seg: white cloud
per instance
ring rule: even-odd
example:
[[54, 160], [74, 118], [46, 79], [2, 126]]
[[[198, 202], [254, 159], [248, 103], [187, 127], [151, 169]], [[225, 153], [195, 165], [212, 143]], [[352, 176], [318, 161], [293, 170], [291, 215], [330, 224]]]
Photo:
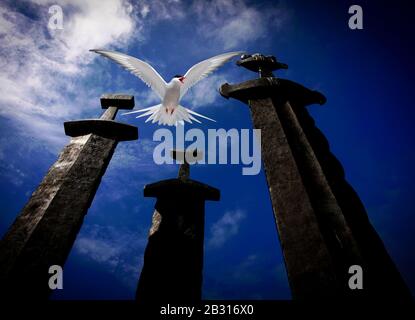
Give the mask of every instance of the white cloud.
[[208, 246], [217, 248], [223, 246], [228, 239], [234, 236], [238, 233], [241, 222], [246, 216], [244, 212], [240, 210], [232, 211], [227, 212], [215, 223], [211, 226], [210, 231], [210, 237], [208, 241]]
[[88, 64], [94, 57], [88, 50], [94, 47], [105, 47], [117, 45], [126, 45], [134, 34], [136, 21], [128, 11], [128, 7], [122, 0], [106, 1], [57, 1], [63, 8], [64, 19], [63, 30], [57, 30], [51, 38], [48, 34], [47, 24], [49, 19], [47, 7], [53, 2], [37, 0], [37, 10], [40, 20], [35, 20], [9, 8], [0, 7], [0, 35], [2, 39], [0, 46], [1, 65], [0, 84], [0, 114], [16, 121], [18, 127], [24, 128], [26, 132], [36, 133], [37, 138], [47, 141], [54, 149], [64, 141], [62, 126], [63, 120], [78, 117], [90, 107], [89, 102], [97, 103], [100, 88], [88, 89], [85, 82], [86, 76], [93, 71]]
[[220, 98], [219, 91], [220, 86], [224, 83], [229, 81], [230, 76], [219, 73], [212, 75], [207, 78], [202, 80], [195, 86], [190, 89], [186, 94], [183, 99], [183, 105], [192, 109], [196, 109], [201, 107], [208, 106], [214, 104], [217, 99]]
[[[104, 59], [92, 60], [97, 56], [87, 50], [96, 47], [115, 48], [120, 47], [124, 48], [148, 39], [150, 28], [161, 21], [172, 23], [181, 23], [185, 20], [194, 23], [195, 41], [209, 42], [209, 50], [217, 51], [239, 47], [257, 39], [267, 33], [265, 26], [281, 24], [283, 12], [272, 7], [260, 8], [240, 0], [195, 1], [191, 3], [177, 0], [161, 0], [133, 2], [126, 0], [31, 0], [30, 5], [30, 16], [5, 4], [0, 5], [0, 108], [0, 116], [10, 120], [16, 130], [13, 135], [20, 138], [1, 142], [7, 144], [18, 144], [30, 146], [27, 141], [38, 146], [47, 147], [49, 152], [56, 154], [69, 139], [64, 136], [62, 123], [68, 120], [96, 116], [99, 112], [99, 96], [104, 92], [111, 89], [114, 83], [124, 91], [135, 95], [138, 107], [146, 107], [159, 103], [158, 99], [151, 90], [136, 91], [130, 87], [125, 88], [124, 78], [112, 79], [109, 66], [113, 63]], [[221, 98], [217, 92], [221, 83], [237, 81], [230, 78], [230, 73], [224, 74], [219, 71], [193, 87], [185, 97], [183, 104], [190, 108], [213, 105]], [[57, 4], [63, 8], [63, 30], [50, 31], [47, 27], [49, 18], [48, 7]], [[124, 160], [134, 161], [130, 152], [124, 155]], [[123, 153], [126, 149], [121, 148], [118, 154]]]
[[[0, 175], [4, 176], [5, 180], [6, 179], [15, 186], [18, 187], [22, 185], [24, 180], [26, 176], [26, 174], [22, 172], [18, 167], [17, 169], [13, 163], [1, 162], [0, 165]], [[0, 159], [1, 161], [1, 157], [0, 155]]]
[[257, 254], [250, 254], [239, 264], [235, 266], [235, 270], [233, 272], [233, 278], [234, 278], [240, 282], [246, 283], [247, 282], [256, 282], [260, 279], [263, 274], [259, 274], [255, 271], [257, 271], [257, 267], [259, 263], [258, 258], [259, 258]]
[[168, 178], [177, 175], [177, 165], [156, 165], [153, 160], [153, 152], [154, 148], [158, 143], [146, 138], [141, 138], [137, 141], [125, 142], [118, 144], [117, 148], [110, 163], [100, 186], [102, 192], [97, 194], [95, 202], [97, 206], [110, 202], [116, 202], [118, 206], [122, 206], [132, 198], [135, 199], [137, 195], [137, 190], [141, 190], [145, 184]]
[[[2, 72], [0, 76], [0, 114], [17, 122], [18, 126], [50, 144], [55, 152], [65, 141], [62, 132], [62, 121], [70, 119], [75, 119], [96, 110], [97, 100], [111, 76], [108, 69], [97, 71], [96, 65], [90, 62], [97, 56], [87, 50], [93, 48], [127, 47], [133, 43], [145, 39], [148, 26], [164, 20], [196, 19], [201, 38], [221, 45], [223, 49], [235, 48], [257, 39], [266, 33], [266, 26], [281, 24], [284, 16], [279, 9], [250, 7], [241, 0], [233, 0], [195, 1], [191, 4], [176, 0], [157, 1], [143, 1], [132, 4], [126, 0], [89, 0], [33, 0], [31, 8], [39, 19], [34, 19], [5, 6], [0, 7], [0, 65]], [[190, 101], [196, 108], [202, 105], [212, 105], [218, 97], [217, 89], [226, 77], [219, 75], [213, 75], [196, 86], [188, 95], [185, 101]], [[50, 31], [47, 27], [50, 16], [48, 12], [49, 5], [61, 5], [63, 12], [63, 30]], [[158, 102], [153, 93], [137, 93], [146, 97], [142, 102], [144, 106]], [[94, 85], [89, 84], [93, 78]]]
[[[244, 258], [241, 262], [233, 267], [230, 277], [242, 287], [246, 288], [249, 294], [242, 296], [240, 292], [234, 292], [238, 295], [233, 299], [257, 299], [261, 300], [265, 298], [263, 294], [270, 294], [257, 289], [265, 287], [271, 283], [275, 286], [281, 287], [288, 291], [288, 281], [285, 266], [283, 262], [277, 263], [275, 266], [270, 260], [268, 255], [263, 253], [256, 253], [254, 254], [250, 254]], [[271, 296], [275, 297], [275, 293]], [[277, 297], [280, 298], [287, 298], [285, 297]]]
[[114, 154], [112, 168], [128, 170], [129, 172], [133, 171], [137, 171], [142, 172], [144, 167], [148, 165], [155, 166], [152, 158], [153, 148], [159, 143], [145, 138], [140, 138], [139, 142], [127, 143], [123, 143], [118, 145], [116, 153]]
[[183, 19], [186, 15], [186, 8], [183, 2], [179, 0], [151, 0], [147, 1], [140, 1], [138, 5], [140, 14], [143, 18], [147, 18], [146, 22], [154, 23], [163, 20]]
[[136, 109], [148, 107], [160, 103], [160, 99], [153, 90], [152, 90], [148, 88], [148, 89], [137, 92], [138, 91], [133, 91], [132, 93], [135, 97], [136, 102], [137, 100], [137, 104]]
[[51, 16], [47, 14], [47, 8], [52, 5], [57, 5], [61, 6], [63, 13], [63, 30], [47, 30], [51, 33], [52, 39], [41, 39], [42, 41], [46, 40], [53, 50], [58, 51], [54, 57], [62, 59], [65, 64], [87, 63], [94, 59], [92, 55], [88, 53], [88, 49], [112, 45], [125, 45], [130, 41], [135, 29], [136, 25], [139, 21], [134, 18], [132, 6], [127, 1], [119, 0], [91, 0], [87, 1], [81, 0], [35, 0], [34, 2], [41, 6], [40, 9], [43, 14], [38, 26], [42, 31]]
[[193, 12], [199, 18], [198, 29], [199, 33], [222, 45], [224, 50], [233, 49], [241, 49], [247, 44], [264, 37], [268, 33], [266, 29], [272, 29], [272, 32], [277, 32], [287, 18], [286, 11], [276, 7], [264, 4], [257, 7], [247, 5], [245, 0], [214, 0], [210, 1], [200, 0], [196, 0], [193, 4]]
[[143, 252], [147, 242], [147, 235], [143, 232], [131, 232], [133, 231], [117, 228], [100, 226], [95, 224], [91, 226], [86, 226], [79, 235], [74, 245], [74, 249], [79, 253], [88, 257], [94, 261], [101, 264], [129, 287], [135, 287], [137, 283], [139, 273], [143, 264]]
[[150, 9], [149, 5], [145, 4], [144, 4], [141, 9], [140, 12], [141, 15], [144, 19], [147, 16], [150, 11]]

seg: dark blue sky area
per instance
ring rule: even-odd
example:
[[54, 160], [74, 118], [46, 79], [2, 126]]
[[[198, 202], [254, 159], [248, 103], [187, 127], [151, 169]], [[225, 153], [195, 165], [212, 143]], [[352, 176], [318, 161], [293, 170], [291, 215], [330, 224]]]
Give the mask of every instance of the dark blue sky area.
[[[149, 6], [149, 14], [143, 14], [144, 3], [135, 4], [129, 14], [136, 27], [123, 42], [92, 43], [149, 60], [166, 80], [201, 60], [222, 52], [240, 50], [274, 55], [289, 66], [288, 71], [278, 71], [278, 76], [298, 82], [309, 88], [322, 92], [328, 99], [324, 106], [312, 105], [309, 109], [319, 127], [329, 140], [332, 151], [343, 164], [347, 179], [360, 196], [368, 212], [370, 219], [410, 288], [415, 293], [414, 177], [414, 93], [412, 76], [414, 72], [414, 11], [408, 1], [305, 1], [229, 1], [237, 10], [219, 6], [216, 0], [207, 5], [166, 3], [162, 7], [157, 0]], [[173, 177], [177, 174], [177, 165], [156, 166], [152, 159], [152, 134], [157, 127], [135, 118], [119, 115], [117, 119], [139, 126], [140, 137], [138, 141], [120, 143], [105, 175], [65, 267], [63, 290], [54, 294], [53, 299], [133, 299], [155, 200], [143, 197], [142, 191], [145, 184]], [[221, 201], [206, 203], [206, 229], [203, 297], [209, 299], [291, 299], [264, 174], [253, 176], [241, 176], [241, 165], [198, 165], [192, 168], [191, 177], [221, 189]], [[59, 95], [54, 102], [39, 94], [34, 104], [44, 106], [46, 111], [58, 115], [49, 121], [57, 126], [53, 143], [42, 133], [50, 129], [45, 124], [32, 131], [33, 121], [26, 121], [22, 114], [38, 119], [34, 110], [17, 106], [0, 113], [0, 205], [1, 209], [0, 234], [4, 234], [68, 140], [64, 137], [62, 121], [100, 115], [98, 96], [104, 92], [127, 92], [135, 95], [137, 107], [147, 107], [154, 104], [147, 88], [136, 78], [106, 59], [85, 54], [86, 60], [67, 60], [59, 68], [74, 64], [83, 72], [68, 76], [60, 87], [56, 85]], [[222, 99], [217, 92], [220, 83], [241, 81], [256, 77], [253, 73], [239, 68], [232, 62], [221, 69], [206, 92], [194, 90], [183, 104], [219, 121], [193, 126], [205, 130], [212, 128], [252, 128], [248, 108], [240, 102]], [[3, 20], [22, 26], [38, 25], [43, 20], [46, 5], [19, 6], [6, 2], [1, 7]], [[364, 30], [348, 29], [348, 9], [354, 3], [363, 7]], [[0, 62], [5, 64], [13, 51], [17, 56], [22, 52], [1, 44], [0, 49]], [[237, 23], [245, 31], [245, 38], [234, 31], [235, 42], [226, 37]], [[15, 80], [10, 70], [2, 88], [10, 91]], [[68, 22], [78, 11], [63, 1], [61, 6], [69, 12]], [[25, 35], [38, 37], [48, 45], [43, 35], [29, 28]], [[75, 98], [74, 90], [79, 88], [89, 99]], [[49, 71], [41, 79], [58, 79]], [[35, 52], [43, 52], [39, 45], [29, 43]], [[45, 81], [38, 89], [37, 94], [51, 84]], [[198, 5], [204, 8], [204, 16], [196, 14]], [[12, 100], [1, 100], [1, 106], [12, 105]], [[76, 103], [78, 110], [69, 112], [68, 108]], [[15, 29], [11, 35], [11, 41], [19, 35]], [[217, 20], [211, 11], [217, 5]], [[17, 11], [21, 15], [10, 18]]]

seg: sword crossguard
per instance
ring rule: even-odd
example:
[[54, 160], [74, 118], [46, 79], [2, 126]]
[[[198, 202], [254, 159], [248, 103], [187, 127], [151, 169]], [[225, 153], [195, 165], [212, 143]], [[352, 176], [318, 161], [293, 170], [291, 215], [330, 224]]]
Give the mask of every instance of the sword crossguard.
[[68, 121], [64, 123], [65, 134], [72, 137], [76, 137], [91, 134], [95, 134], [103, 137], [120, 141], [138, 140], [138, 131], [137, 127], [123, 123], [114, 121], [117, 113], [118, 109], [125, 109], [130, 110], [134, 108], [134, 96], [122, 94], [103, 94], [100, 99], [102, 109], [106, 109], [99, 119], [89, 119], [72, 121]]

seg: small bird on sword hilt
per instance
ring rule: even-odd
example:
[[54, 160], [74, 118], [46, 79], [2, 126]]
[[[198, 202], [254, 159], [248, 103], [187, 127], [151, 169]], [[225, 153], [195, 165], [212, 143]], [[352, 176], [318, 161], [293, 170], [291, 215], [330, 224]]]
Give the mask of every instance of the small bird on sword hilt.
[[244, 67], [249, 70], [256, 72], [258, 72], [261, 78], [266, 77], [274, 77], [271, 71], [282, 69], [288, 69], [288, 65], [277, 61], [276, 56], [266, 56], [262, 54], [257, 53], [251, 55], [245, 54], [241, 56], [241, 59], [236, 62], [237, 65]]

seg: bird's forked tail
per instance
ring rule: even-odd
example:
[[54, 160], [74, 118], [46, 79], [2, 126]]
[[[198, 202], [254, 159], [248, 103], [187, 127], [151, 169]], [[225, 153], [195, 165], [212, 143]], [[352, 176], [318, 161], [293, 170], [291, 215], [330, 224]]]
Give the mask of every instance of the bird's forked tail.
[[179, 124], [183, 125], [185, 121], [191, 123], [194, 121], [198, 123], [202, 122], [195, 117], [203, 118], [211, 121], [216, 122], [216, 121], [187, 108], [179, 105], [171, 111], [167, 110], [168, 109], [161, 104], [159, 104], [154, 106], [146, 108], [125, 113], [122, 115], [145, 112], [136, 117], [137, 118], [149, 116], [145, 122], [153, 121], [151, 123], [157, 123], [160, 125], [168, 125], [170, 126]]

